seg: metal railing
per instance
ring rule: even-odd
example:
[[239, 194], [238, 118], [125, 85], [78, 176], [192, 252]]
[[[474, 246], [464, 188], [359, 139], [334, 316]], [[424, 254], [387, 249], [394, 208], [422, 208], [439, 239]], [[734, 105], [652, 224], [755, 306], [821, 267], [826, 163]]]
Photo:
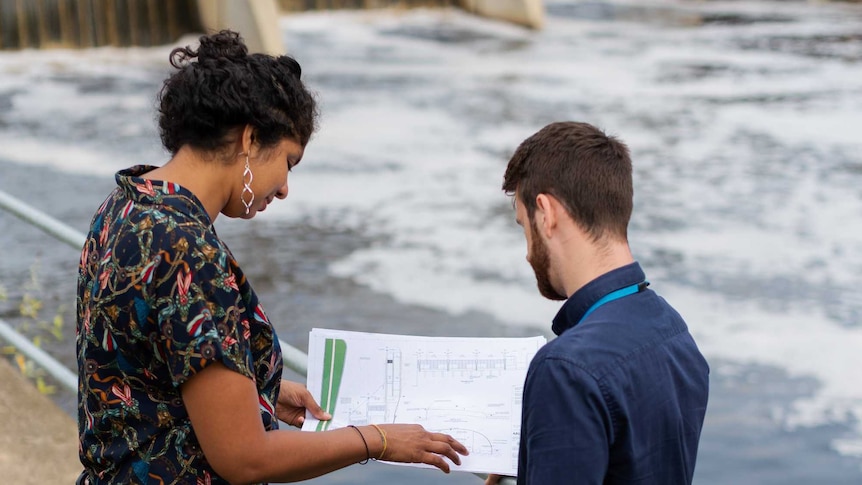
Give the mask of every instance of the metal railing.
[[[39, 210], [0, 190], [0, 209], [4, 209], [26, 222], [40, 229], [76, 250], [83, 248], [87, 235], [73, 229]], [[78, 384], [78, 376], [44, 351], [32, 344], [28, 339], [17, 332], [6, 322], [0, 319], [0, 337], [14, 346], [23, 354], [41, 367], [53, 377], [65, 388], [72, 392], [77, 392]], [[302, 351], [279, 339], [285, 366], [303, 377], [307, 377], [307, 364], [308, 356]], [[503, 485], [513, 485], [517, 482], [511, 477], [504, 477], [499, 483]], [[488, 475], [476, 473], [477, 477], [485, 479]]]
[[22, 354], [31, 360], [35, 362], [58, 382], [61, 386], [73, 392], [77, 392], [77, 382], [78, 376], [48, 354], [43, 350], [36, 346], [18, 332], [6, 322], [0, 319], [0, 337], [18, 350]]

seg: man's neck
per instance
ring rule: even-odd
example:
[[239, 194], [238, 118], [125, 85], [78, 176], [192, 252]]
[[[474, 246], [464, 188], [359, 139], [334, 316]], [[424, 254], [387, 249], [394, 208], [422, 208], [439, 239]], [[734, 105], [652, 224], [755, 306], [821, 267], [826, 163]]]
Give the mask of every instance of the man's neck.
[[558, 266], [561, 270], [559, 274], [565, 293], [569, 297], [581, 288], [593, 280], [606, 273], [634, 262], [629, 246], [624, 242], [607, 242], [603, 244], [585, 243], [577, 247], [573, 247], [565, 254], [563, 259]]

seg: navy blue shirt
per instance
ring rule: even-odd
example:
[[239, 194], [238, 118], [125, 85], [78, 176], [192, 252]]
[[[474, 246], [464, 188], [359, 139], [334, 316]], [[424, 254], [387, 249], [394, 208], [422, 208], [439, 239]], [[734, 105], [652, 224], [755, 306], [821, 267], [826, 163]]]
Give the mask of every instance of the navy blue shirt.
[[638, 263], [633, 263], [604, 274], [577, 291], [566, 301], [553, 322], [553, 332], [559, 336], [539, 350], [531, 364], [525, 381], [518, 474], [518, 485], [601, 484], [686, 484], [692, 481], [699, 440], [707, 404], [709, 368], [680, 315], [660, 296], [648, 289], [603, 304], [581, 321], [588, 309], [608, 293], [645, 281], [645, 275]]

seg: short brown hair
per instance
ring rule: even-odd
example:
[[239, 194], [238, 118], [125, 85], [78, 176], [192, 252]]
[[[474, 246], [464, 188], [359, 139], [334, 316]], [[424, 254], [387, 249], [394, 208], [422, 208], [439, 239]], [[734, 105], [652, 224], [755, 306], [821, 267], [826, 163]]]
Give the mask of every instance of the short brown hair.
[[624, 143], [589, 124], [580, 122], [557, 122], [548, 125], [521, 143], [508, 163], [502, 188], [510, 195], [516, 194], [525, 207], [531, 220], [536, 210], [536, 197], [542, 193], [550, 195], [559, 200], [576, 223], [597, 241], [607, 235], [623, 241], [627, 241], [627, 229], [633, 206], [632, 166], [628, 148]]

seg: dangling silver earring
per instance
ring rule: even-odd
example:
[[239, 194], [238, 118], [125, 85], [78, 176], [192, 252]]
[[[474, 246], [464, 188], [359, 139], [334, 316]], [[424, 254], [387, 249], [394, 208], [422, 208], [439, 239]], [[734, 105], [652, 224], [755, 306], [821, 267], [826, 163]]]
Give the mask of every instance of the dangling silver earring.
[[[243, 182], [244, 186], [241, 195], [241, 199], [245, 207], [245, 213], [246, 215], [250, 213], [250, 209], [254, 201], [255, 197], [250, 185], [253, 180], [253, 174], [249, 165], [249, 155], [247, 152], [246, 155], [245, 165], [243, 175]], [[250, 194], [250, 200], [246, 203], [246, 193]]]

